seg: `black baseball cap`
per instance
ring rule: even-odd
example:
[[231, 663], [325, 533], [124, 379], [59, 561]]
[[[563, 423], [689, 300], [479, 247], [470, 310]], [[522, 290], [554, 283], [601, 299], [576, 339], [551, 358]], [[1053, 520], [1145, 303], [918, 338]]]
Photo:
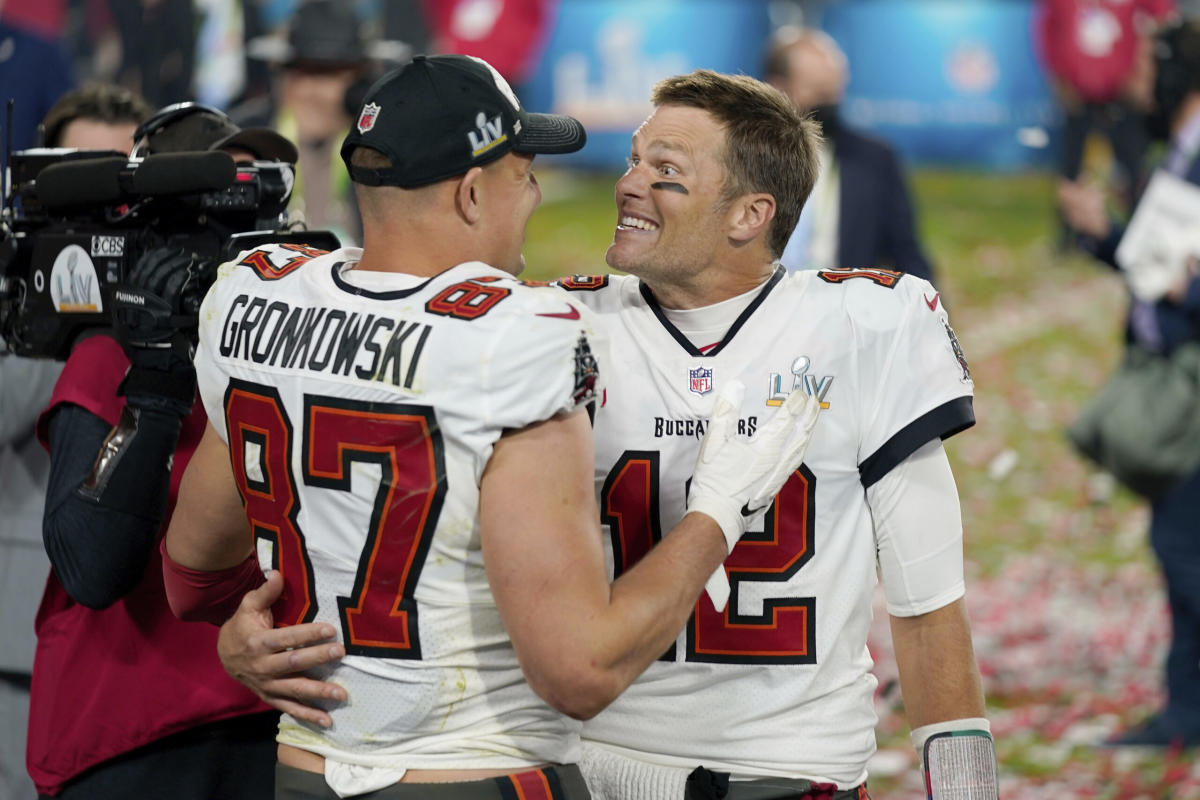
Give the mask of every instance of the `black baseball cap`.
[[[368, 90], [354, 125], [340, 150], [352, 180], [367, 185], [386, 185], [414, 188], [462, 174], [474, 167], [491, 163], [509, 152], [529, 154], [559, 154], [579, 151], [587, 140], [581, 123], [569, 116], [526, 112], [504, 78], [482, 59], [460, 55], [416, 56], [411, 62], [387, 73]], [[391, 168], [377, 169], [351, 166], [351, 155], [359, 145], [374, 149], [391, 159]]]
[[291, 141], [269, 128], [240, 128], [220, 110], [200, 103], [185, 102], [171, 105], [160, 110], [142, 124], [134, 134], [134, 140], [141, 143], [144, 139], [148, 154], [217, 150], [235, 147], [249, 151], [256, 159], [281, 161], [294, 164], [298, 159], [297, 149]]

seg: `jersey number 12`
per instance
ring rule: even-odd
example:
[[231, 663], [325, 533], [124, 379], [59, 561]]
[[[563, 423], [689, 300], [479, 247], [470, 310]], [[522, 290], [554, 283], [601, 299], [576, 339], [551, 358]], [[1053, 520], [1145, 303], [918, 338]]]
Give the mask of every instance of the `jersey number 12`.
[[[761, 615], [737, 613], [740, 589], [753, 583], [789, 581], [813, 556], [815, 476], [803, 465], [791, 475], [765, 515], [763, 531], [744, 534], [725, 562], [731, 586], [731, 598], [724, 612], [717, 612], [706, 596], [699, 598], [687, 626], [685, 661], [694, 662], [729, 663], [815, 664], [815, 597], [764, 598]], [[602, 521], [610, 527], [616, 576], [632, 567], [663, 536], [659, 520], [659, 453], [655, 451], [626, 451], [609, 473], [600, 495]], [[660, 660], [675, 661], [674, 645]]]

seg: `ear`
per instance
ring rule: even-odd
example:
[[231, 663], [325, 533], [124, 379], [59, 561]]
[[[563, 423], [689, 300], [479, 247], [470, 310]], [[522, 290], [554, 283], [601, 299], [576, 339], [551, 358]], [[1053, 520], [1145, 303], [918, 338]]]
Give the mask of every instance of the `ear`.
[[776, 202], [772, 195], [765, 193], [755, 193], [741, 196], [731, 205], [727, 219], [728, 238], [739, 244], [744, 244], [766, 233], [776, 213]]
[[481, 167], [473, 167], [458, 182], [455, 188], [455, 201], [456, 209], [463, 220], [471, 225], [477, 224], [482, 216], [481, 206], [483, 198], [481, 178], [483, 171]]

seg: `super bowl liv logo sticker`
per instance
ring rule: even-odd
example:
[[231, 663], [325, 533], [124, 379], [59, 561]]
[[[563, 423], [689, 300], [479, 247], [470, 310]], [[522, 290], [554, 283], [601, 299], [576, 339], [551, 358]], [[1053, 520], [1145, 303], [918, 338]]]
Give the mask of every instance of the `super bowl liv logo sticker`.
[[72, 244], [63, 248], [56, 257], [52, 267], [50, 279], [50, 289], [51, 299], [55, 309], [62, 313], [91, 313], [103, 310], [99, 283], [95, 267], [87, 251], [79, 245]]
[[770, 373], [766, 405], [776, 407], [782, 405], [791, 391], [803, 387], [807, 394], [817, 398], [822, 409], [829, 409], [829, 403], [826, 399], [834, 379], [832, 375], [818, 376], [809, 373], [811, 366], [810, 358], [802, 355], [794, 359], [790, 367], [791, 379], [789, 389], [784, 390], [784, 376], [779, 373]]
[[484, 112], [479, 111], [475, 121], [476, 130], [467, 133], [472, 151], [472, 156], [477, 157], [490, 150], [501, 143], [507, 140], [507, 134], [503, 133], [503, 121], [501, 115], [497, 114], [489, 120]]

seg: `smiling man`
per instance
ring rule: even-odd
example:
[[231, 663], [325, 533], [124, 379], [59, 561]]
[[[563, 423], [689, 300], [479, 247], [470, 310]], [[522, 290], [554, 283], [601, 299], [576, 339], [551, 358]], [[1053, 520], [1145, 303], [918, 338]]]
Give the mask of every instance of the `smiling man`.
[[931, 743], [934, 760], [959, 757], [969, 768], [933, 778], [934, 798], [952, 798], [958, 781], [994, 787], [994, 757], [963, 603], [962, 527], [956, 487], [940, 440], [972, 425], [972, 383], [942, 306], [925, 301], [937, 293], [926, 281], [882, 268], [785, 273], [777, 262], [815, 178], [818, 134], [781, 94], [754, 79], [699, 71], [661, 81], [652, 93], [656, 109], [633, 136], [629, 169], [616, 183], [617, 227], [605, 260], [628, 276], [564, 282], [578, 298], [599, 313], [615, 360], [626, 367], [609, 377], [608, 404], [595, 417], [596, 483], [600, 511], [612, 540], [616, 576], [628, 569], [685, 508], [689, 471], [712, 392], [737, 379], [748, 387], [737, 419], [748, 432], [795, 387], [816, 395], [825, 409], [803, 464], [779, 493], [761, 532], [748, 534], [724, 563], [732, 589], [727, 609], [718, 612], [703, 596], [676, 644], [601, 714], [585, 723], [583, 767], [597, 798], [730, 798], [861, 797], [874, 744], [873, 676], [866, 641], [878, 566], [882, 570], [908, 716], [919, 752]]
[[[654, 112], [633, 136], [629, 170], [616, 182], [616, 228], [606, 262], [627, 275], [565, 278], [559, 285], [597, 313], [618, 369], [608, 376], [607, 402], [595, 415], [595, 490], [616, 579], [628, 574], [685, 513], [698, 478], [692, 473], [719, 391], [735, 380], [747, 386], [729, 425], [750, 436], [795, 388], [817, 398], [824, 409], [803, 463], [783, 485], [760, 529], [749, 532], [724, 561], [728, 605], [700, 597], [679, 637], [606, 709], [584, 724], [582, 767], [593, 797], [625, 800], [864, 798], [868, 760], [875, 750], [872, 663], [866, 644], [878, 567], [883, 576], [908, 717], [916, 746], [930, 770], [933, 800], [996, 797], [995, 760], [963, 602], [962, 525], [956, 487], [941, 440], [973, 424], [973, 383], [936, 291], [924, 280], [883, 269], [807, 271], [787, 276], [777, 261], [816, 177], [818, 134], [781, 93], [754, 79], [703, 71], [664, 80], [653, 90]], [[332, 631], [312, 627], [265, 635], [249, 606], [221, 632], [224, 662], [276, 705], [328, 696], [329, 686], [290, 672], [331, 659], [328, 646], [303, 648], [281, 658], [279, 648], [304, 644]]]
[[736, 392], [710, 412], [715, 421], [693, 476], [688, 512], [647, 558], [610, 585], [590, 479], [593, 465], [588, 407], [602, 402], [607, 359], [593, 314], [560, 292], [519, 282], [525, 226], [542, 197], [532, 167], [534, 154], [573, 152], [584, 145], [584, 130], [570, 117], [528, 113], [496, 71], [478, 58], [446, 55], [416, 58], [377, 81], [341, 150], [363, 211], [364, 246], [326, 253], [295, 245], [267, 245], [225, 265], [202, 307], [196, 372], [209, 423], [184, 479], [165, 544], [163, 577], [172, 607], [180, 616], [223, 621], [232, 609], [221, 601], [261, 582], [260, 566], [278, 568], [285, 588], [272, 622], [339, 627], [343, 659], [326, 674], [342, 691], [323, 719], [286, 707], [279, 727], [276, 798], [330, 800], [369, 793], [375, 799], [586, 800], [588, 793], [577, 766], [580, 720], [595, 714], [675, 640], [707, 579], [797, 466], [819, 409], [800, 391], [750, 438], [735, 431]]

